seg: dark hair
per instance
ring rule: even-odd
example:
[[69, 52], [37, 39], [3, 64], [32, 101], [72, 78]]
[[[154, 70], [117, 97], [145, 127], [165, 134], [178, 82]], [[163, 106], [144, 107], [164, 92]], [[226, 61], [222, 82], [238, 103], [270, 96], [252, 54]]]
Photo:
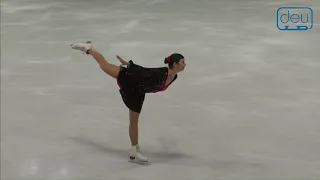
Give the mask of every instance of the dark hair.
[[172, 67], [174, 63], [178, 63], [180, 60], [184, 58], [184, 56], [178, 53], [174, 53], [169, 56], [165, 58], [164, 62], [165, 64], [169, 64], [169, 68], [173, 68]]

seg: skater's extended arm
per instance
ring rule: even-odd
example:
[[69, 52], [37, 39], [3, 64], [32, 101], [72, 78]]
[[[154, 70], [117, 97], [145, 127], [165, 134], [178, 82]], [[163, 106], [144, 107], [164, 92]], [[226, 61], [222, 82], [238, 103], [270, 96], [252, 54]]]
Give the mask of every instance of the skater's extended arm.
[[116, 56], [121, 63], [122, 65], [126, 65], [129, 66], [130, 64], [131, 68], [133, 66], [141, 68], [143, 67], [134, 63], [133, 62], [132, 60], [128, 61], [130, 62], [126, 61], [119, 56], [118, 55]]
[[118, 55], [116, 56], [123, 66], [124, 65], [129, 65], [129, 62], [126, 61], [119, 56]]

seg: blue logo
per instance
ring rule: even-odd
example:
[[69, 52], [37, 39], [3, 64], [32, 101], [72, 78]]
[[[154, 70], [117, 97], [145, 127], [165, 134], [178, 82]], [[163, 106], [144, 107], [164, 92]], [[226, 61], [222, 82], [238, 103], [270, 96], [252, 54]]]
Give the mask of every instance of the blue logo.
[[312, 29], [313, 25], [313, 10], [309, 7], [280, 7], [277, 11], [277, 26], [279, 30], [297, 30], [304, 31]]

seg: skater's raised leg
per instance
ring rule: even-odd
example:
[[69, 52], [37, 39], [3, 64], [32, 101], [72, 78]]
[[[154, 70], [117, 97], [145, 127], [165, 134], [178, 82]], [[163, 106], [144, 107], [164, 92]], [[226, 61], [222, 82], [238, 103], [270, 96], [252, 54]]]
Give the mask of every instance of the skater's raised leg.
[[92, 55], [93, 57], [97, 62], [102, 70], [109, 75], [114, 78], [117, 78], [118, 75], [120, 70], [120, 67], [113, 64], [111, 64], [107, 61], [105, 59], [102, 54], [97, 51], [93, 49], [89, 49], [91, 50], [88, 50], [88, 54]]
[[107, 61], [101, 53], [93, 49], [91, 43], [89, 42], [85, 43], [76, 43], [71, 45], [72, 48], [75, 49], [83, 51], [84, 53], [92, 55], [92, 56], [97, 62], [102, 70], [107, 74], [114, 78], [117, 78], [118, 75], [120, 70], [120, 67], [112, 64]]

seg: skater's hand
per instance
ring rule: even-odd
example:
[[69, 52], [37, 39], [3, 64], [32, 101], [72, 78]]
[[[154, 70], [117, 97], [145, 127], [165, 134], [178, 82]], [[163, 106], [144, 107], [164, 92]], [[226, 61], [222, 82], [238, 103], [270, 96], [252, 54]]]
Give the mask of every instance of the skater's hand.
[[116, 56], [123, 66], [124, 65], [129, 65], [129, 62], [126, 61], [119, 56], [118, 55]]

